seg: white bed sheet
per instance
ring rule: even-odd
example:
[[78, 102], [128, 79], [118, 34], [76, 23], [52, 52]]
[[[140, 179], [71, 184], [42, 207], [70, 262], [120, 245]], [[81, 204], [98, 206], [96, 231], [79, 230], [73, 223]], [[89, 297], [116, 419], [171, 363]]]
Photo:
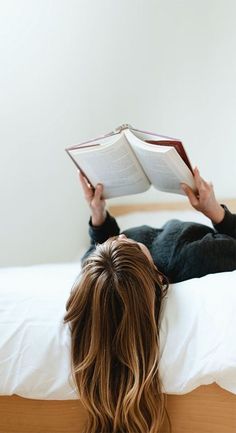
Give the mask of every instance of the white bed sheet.
[[[63, 325], [66, 304], [72, 285], [80, 270], [80, 263], [73, 262], [9, 268], [0, 268], [0, 395], [17, 395], [27, 398], [64, 400], [78, 398], [70, 375], [70, 335], [68, 325]], [[193, 279], [170, 286], [163, 308], [160, 332], [160, 373], [163, 384], [163, 391], [175, 394], [184, 394], [203, 384], [209, 384], [215, 382], [223, 388], [236, 394], [236, 271], [210, 275], [198, 279]], [[159, 226], [172, 217], [188, 220], [195, 220], [209, 224], [209, 221], [196, 212], [188, 211], [182, 212], [145, 212], [145, 218], [142, 212], [118, 218], [118, 222], [122, 230], [129, 227], [145, 223], [155, 226]]]

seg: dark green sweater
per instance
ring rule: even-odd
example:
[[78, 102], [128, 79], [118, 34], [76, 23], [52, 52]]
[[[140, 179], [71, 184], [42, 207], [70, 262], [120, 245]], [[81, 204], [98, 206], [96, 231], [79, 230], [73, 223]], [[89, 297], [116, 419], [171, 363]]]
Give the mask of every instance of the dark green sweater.
[[[141, 242], [147, 246], [158, 269], [167, 276], [170, 282], [174, 283], [214, 273], [228, 271], [232, 271], [236, 269], [236, 215], [231, 213], [225, 205], [221, 205], [225, 208], [225, 215], [223, 221], [218, 224], [213, 224], [213, 228], [207, 226], [202, 224], [191, 222], [185, 222], [175, 219], [170, 220], [160, 228], [155, 228], [145, 225], [128, 229], [122, 232], [129, 238]], [[91, 243], [90, 247], [83, 257], [82, 263], [95, 248], [97, 243], [104, 243], [110, 236], [120, 235], [120, 229], [115, 219], [107, 212], [106, 220], [101, 226], [97, 227], [92, 226], [91, 217], [89, 221], [89, 232]]]

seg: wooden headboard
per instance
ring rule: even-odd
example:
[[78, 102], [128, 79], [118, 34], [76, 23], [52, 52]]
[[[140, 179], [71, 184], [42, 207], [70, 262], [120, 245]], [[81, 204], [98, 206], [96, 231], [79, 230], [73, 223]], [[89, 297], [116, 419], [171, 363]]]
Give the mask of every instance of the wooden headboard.
[[[179, 210], [194, 210], [187, 200], [186, 202], [171, 202], [149, 203], [138, 203], [128, 204], [112, 205], [108, 206], [109, 212], [114, 216], [118, 216], [132, 212], [144, 211], [148, 211]], [[219, 199], [219, 203], [225, 203], [231, 211], [236, 213], [236, 198], [232, 198], [230, 199]]]

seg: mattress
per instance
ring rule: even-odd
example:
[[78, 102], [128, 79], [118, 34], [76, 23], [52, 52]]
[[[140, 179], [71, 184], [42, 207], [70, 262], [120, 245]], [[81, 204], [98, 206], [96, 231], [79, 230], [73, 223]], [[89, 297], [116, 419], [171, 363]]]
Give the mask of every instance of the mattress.
[[[31, 266], [0, 268], [0, 395], [18, 395], [26, 398], [56, 400], [78, 399], [72, 379], [70, 369], [70, 334], [68, 324], [63, 324], [66, 303], [72, 286], [80, 271], [80, 260], [69, 263], [55, 263]], [[163, 392], [170, 394], [186, 394], [201, 385], [215, 383], [236, 395], [236, 317], [235, 313], [236, 297], [236, 271], [210, 275], [171, 285], [163, 305], [160, 327], [160, 362], [159, 367]], [[172, 217], [187, 220], [193, 220], [210, 224], [206, 218], [194, 211], [178, 212], [146, 212], [145, 216], [140, 212], [117, 218], [122, 231], [129, 227], [145, 223], [155, 226], [160, 226]]]

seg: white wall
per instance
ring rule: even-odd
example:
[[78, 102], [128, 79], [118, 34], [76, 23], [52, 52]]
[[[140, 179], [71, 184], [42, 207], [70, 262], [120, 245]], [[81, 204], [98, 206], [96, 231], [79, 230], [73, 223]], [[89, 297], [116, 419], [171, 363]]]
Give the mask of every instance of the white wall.
[[[64, 151], [65, 146], [109, 131], [121, 123], [128, 122], [138, 127], [182, 138], [194, 165], [198, 164], [204, 176], [213, 181], [218, 197], [235, 197], [234, 173], [236, 152], [235, 148], [236, 136], [235, 118], [236, 102], [236, 33], [235, 22], [236, 4], [234, 0], [135, 0], [102, 0], [98, 1], [78, 0], [10, 0], [0, 2], [0, 50], [1, 54], [0, 139], [1, 146], [0, 179], [1, 190], [0, 265], [5, 266], [72, 260], [87, 241], [87, 221], [89, 213], [84, 201], [74, 166]], [[152, 189], [145, 194], [133, 197], [134, 200], [168, 200], [174, 198]], [[120, 197], [119, 202], [128, 200]]]

